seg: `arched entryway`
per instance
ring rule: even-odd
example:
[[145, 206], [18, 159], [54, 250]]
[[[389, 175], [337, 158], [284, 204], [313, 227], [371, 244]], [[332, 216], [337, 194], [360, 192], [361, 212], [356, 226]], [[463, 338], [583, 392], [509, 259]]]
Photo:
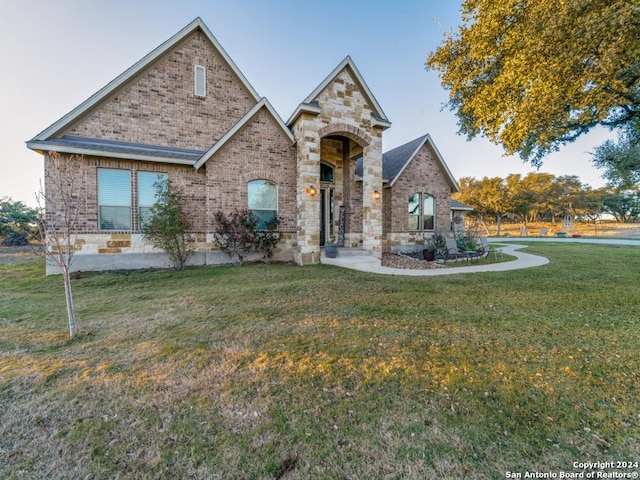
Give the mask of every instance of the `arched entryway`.
[[[317, 129], [318, 118], [312, 115], [301, 115], [294, 124], [295, 135], [298, 140], [298, 189], [303, 194], [298, 197], [298, 226], [296, 262], [300, 264], [318, 263], [322, 252], [321, 247], [330, 241], [346, 247], [361, 247], [376, 255], [381, 254], [382, 222], [382, 201], [373, 192], [382, 190], [381, 132], [374, 138], [360, 128], [344, 123], [329, 124]], [[357, 160], [362, 157], [361, 175], [356, 174]], [[332, 182], [328, 177], [332, 173]]]

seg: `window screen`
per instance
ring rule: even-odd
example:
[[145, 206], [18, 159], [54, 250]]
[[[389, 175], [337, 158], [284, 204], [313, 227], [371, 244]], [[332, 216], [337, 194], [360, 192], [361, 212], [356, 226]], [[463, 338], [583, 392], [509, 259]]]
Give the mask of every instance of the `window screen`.
[[146, 172], [138, 172], [138, 201], [139, 223], [139, 228], [142, 229], [144, 225], [145, 220], [148, 216], [151, 208], [157, 201], [157, 197], [156, 182], [166, 181], [168, 177], [166, 173]]
[[131, 230], [131, 173], [127, 170], [103, 169], [98, 169], [98, 193], [99, 215], [99, 225], [101, 230]]

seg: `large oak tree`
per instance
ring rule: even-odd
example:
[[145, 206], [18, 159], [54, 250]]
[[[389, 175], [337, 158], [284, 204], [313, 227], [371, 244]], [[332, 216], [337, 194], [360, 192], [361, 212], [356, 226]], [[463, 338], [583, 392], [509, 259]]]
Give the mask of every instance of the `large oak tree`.
[[518, 154], [524, 159], [538, 166], [545, 155], [572, 141], [596, 125], [614, 127], [623, 126], [640, 115], [640, 0], [464, 0], [461, 9], [462, 25], [445, 36], [443, 42], [427, 57], [427, 67], [438, 71], [442, 84], [449, 92], [449, 107], [458, 115], [460, 131], [470, 137], [483, 134], [494, 143], [503, 146], [507, 154]]

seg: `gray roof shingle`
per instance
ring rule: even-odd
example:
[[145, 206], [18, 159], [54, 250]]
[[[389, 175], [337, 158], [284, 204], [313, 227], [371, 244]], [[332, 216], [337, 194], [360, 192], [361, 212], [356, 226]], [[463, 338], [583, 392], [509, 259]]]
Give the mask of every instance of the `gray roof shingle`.
[[91, 154], [102, 155], [107, 153], [125, 157], [146, 157], [154, 159], [194, 164], [206, 151], [152, 145], [84, 137], [68, 135], [58, 138], [52, 138], [44, 140], [33, 140], [29, 142], [29, 148], [36, 149], [40, 147], [44, 150], [56, 150], [65, 151], [70, 153], [79, 152], [83, 154]]

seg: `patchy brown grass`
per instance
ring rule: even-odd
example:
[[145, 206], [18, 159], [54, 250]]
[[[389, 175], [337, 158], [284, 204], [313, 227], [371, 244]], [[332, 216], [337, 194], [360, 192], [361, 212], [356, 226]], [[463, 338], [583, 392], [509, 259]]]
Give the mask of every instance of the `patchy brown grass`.
[[74, 281], [80, 333], [78, 340], [68, 341], [61, 279], [44, 276], [41, 260], [0, 267], [0, 478], [321, 478], [483, 479], [504, 478], [506, 471], [571, 471], [574, 461], [640, 459], [640, 371], [637, 273], [640, 267], [640, 248], [541, 243], [527, 249], [552, 259], [546, 267], [521, 271], [422, 278], [377, 276], [325, 266], [301, 267], [279, 265], [193, 269], [183, 272], [89, 273]]

